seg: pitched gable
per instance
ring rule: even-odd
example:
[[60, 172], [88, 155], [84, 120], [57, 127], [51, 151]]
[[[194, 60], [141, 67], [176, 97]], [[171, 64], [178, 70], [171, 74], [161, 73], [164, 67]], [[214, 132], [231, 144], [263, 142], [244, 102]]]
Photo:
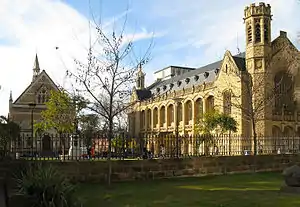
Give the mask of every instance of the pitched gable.
[[52, 90], [59, 90], [59, 89], [52, 79], [49, 76], [44, 69], [36, 78], [24, 91], [16, 100], [14, 103], [15, 104], [27, 104], [31, 102], [36, 102], [36, 96], [37, 94], [41, 89], [49, 91]]

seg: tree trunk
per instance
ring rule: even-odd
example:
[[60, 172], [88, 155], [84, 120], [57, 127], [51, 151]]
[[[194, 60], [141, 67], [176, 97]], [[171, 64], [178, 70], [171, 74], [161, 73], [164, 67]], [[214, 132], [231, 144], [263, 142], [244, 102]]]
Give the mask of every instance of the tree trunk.
[[111, 173], [112, 175], [111, 156], [112, 143], [113, 133], [113, 120], [109, 120], [109, 124], [108, 141], [108, 155], [107, 159], [108, 165], [108, 171], [107, 182], [109, 188], [111, 185]]
[[256, 128], [256, 124], [254, 118], [252, 118], [252, 123], [253, 137], [254, 151], [254, 155], [257, 155], [257, 139]]

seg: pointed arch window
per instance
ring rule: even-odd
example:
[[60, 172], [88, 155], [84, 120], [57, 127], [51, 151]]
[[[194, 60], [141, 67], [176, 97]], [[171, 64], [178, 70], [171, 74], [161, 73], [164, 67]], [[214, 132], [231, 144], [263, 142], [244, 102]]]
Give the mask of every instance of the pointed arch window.
[[255, 43], [257, 43], [261, 42], [261, 32], [260, 19], [256, 19], [255, 22]]
[[269, 24], [268, 19], [265, 19], [264, 22], [264, 40], [265, 42], [269, 42], [269, 25], [268, 27]]
[[223, 94], [223, 113], [227, 115], [230, 115], [231, 113], [231, 104], [232, 106], [231, 99], [231, 92], [227, 90], [228, 91], [224, 91]]
[[37, 98], [37, 102], [38, 104], [42, 104], [48, 101], [48, 94], [46, 90], [44, 89], [42, 89], [38, 94]]

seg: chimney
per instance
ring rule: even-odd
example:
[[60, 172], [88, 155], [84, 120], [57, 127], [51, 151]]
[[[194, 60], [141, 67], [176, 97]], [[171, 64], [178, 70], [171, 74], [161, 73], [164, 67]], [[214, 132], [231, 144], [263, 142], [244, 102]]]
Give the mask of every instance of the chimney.
[[280, 37], [287, 37], [287, 32], [283, 31], [280, 31]]

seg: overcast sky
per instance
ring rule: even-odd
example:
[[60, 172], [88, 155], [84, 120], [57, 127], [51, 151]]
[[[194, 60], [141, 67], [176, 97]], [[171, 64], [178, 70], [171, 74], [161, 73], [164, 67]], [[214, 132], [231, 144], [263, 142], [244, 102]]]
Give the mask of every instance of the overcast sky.
[[[233, 54], [237, 54], [237, 47], [244, 51], [245, 34], [243, 21], [244, 7], [254, 2], [247, 0], [164, 0], [91, 0], [91, 12], [89, 12], [88, 0], [0, 0], [0, 61], [1, 67], [0, 83], [1, 87], [0, 94], [0, 115], [7, 115], [9, 93], [12, 89], [14, 101], [30, 83], [32, 78], [32, 69], [36, 51], [40, 61], [40, 67], [46, 71], [56, 83], [63, 86], [67, 84], [68, 80], [65, 76], [66, 69], [74, 69], [73, 58], [81, 59], [86, 57], [89, 35], [88, 23], [92, 13], [94, 19], [100, 20], [107, 29], [123, 24], [124, 18], [127, 14], [127, 19], [126, 33], [128, 37], [135, 37], [137, 54], [142, 54], [151, 41], [154, 32], [154, 46], [152, 50], [151, 61], [144, 69], [147, 73], [146, 80], [148, 84], [154, 80], [152, 72], [171, 65], [198, 67], [223, 58], [225, 50], [230, 50]], [[276, 38], [281, 30], [287, 31], [289, 39], [299, 48], [299, 42], [296, 41], [297, 33], [300, 29], [300, 4], [298, 0], [266, 0], [265, 3], [271, 4], [273, 16], [272, 27], [272, 39]], [[58, 51], [54, 47], [59, 47]]]

